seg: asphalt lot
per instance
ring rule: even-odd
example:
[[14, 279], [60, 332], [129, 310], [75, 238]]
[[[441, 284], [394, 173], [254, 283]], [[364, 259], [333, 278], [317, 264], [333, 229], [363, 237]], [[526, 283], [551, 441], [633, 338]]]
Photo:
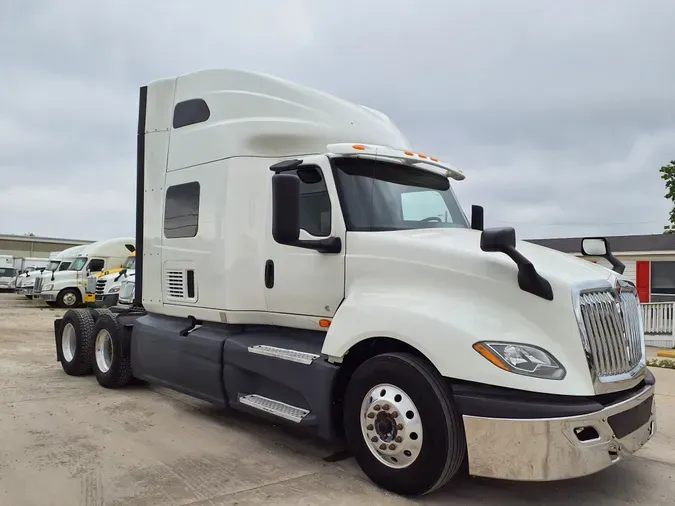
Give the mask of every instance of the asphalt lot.
[[365, 478], [352, 459], [303, 436], [246, 416], [227, 412], [162, 388], [142, 386], [113, 391], [100, 388], [93, 376], [78, 378], [66, 376], [55, 359], [52, 320], [63, 313], [11, 294], [0, 294], [0, 506], [92, 505], [252, 505], [256, 504], [295, 505], [361, 505], [436, 504], [469, 506], [490, 504], [509, 505], [604, 505], [625, 504], [672, 505], [675, 500], [675, 370], [654, 369], [657, 381], [658, 431], [653, 440], [636, 455], [594, 476], [557, 483], [520, 483], [475, 479], [463, 480], [415, 502], [380, 491]]

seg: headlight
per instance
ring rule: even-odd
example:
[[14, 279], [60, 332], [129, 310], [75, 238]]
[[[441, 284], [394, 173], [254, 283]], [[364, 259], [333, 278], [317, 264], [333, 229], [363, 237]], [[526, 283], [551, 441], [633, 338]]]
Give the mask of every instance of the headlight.
[[53, 289], [54, 288], [54, 284], [48, 284], [42, 289], [45, 291], [49, 291]]
[[478, 342], [472, 346], [477, 352], [496, 366], [508, 372], [545, 379], [562, 380], [566, 374], [564, 367], [549, 353], [540, 348], [525, 344], [502, 342]]
[[111, 288], [108, 293], [112, 294], [117, 293], [120, 291], [120, 286], [116, 286]]

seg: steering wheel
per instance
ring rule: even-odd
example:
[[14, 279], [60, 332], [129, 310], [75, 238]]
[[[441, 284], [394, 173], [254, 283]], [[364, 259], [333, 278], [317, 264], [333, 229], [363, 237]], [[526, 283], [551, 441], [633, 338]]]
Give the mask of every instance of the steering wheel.
[[440, 217], [436, 216], [430, 216], [419, 221], [426, 222], [430, 222], [434, 221], [440, 223], [442, 222], [442, 219]]

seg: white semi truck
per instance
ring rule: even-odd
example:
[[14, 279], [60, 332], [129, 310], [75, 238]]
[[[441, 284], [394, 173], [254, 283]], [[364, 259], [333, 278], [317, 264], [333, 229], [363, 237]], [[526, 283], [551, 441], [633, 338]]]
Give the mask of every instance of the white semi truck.
[[[16, 293], [23, 295], [28, 299], [32, 299], [34, 295], [34, 289], [37, 282], [38, 288], [45, 283], [41, 281], [50, 280], [54, 272], [59, 272], [67, 270], [77, 254], [85, 248], [85, 244], [68, 248], [60, 252], [51, 253], [46, 267], [40, 271], [27, 271], [18, 276], [15, 289]], [[40, 282], [36, 281], [41, 278]]]
[[[135, 298], [132, 307], [113, 311], [82, 309], [70, 310], [54, 323], [57, 360], [68, 375], [94, 374], [102, 387], [120, 388], [136, 377], [224, 406], [291, 424], [328, 440], [343, 440], [367, 476], [383, 488], [402, 494], [427, 494], [466, 469], [471, 475], [518, 480], [557, 480], [596, 473], [641, 448], [655, 432], [654, 377], [645, 366], [643, 325], [635, 287], [619, 273], [574, 257], [516, 239], [513, 228], [482, 229], [482, 207], [474, 206], [470, 223], [451, 188], [465, 177], [459, 169], [416, 151], [384, 114], [271, 76], [232, 70], [208, 70], [153, 82], [140, 89], [138, 144]], [[612, 258], [603, 239], [589, 239], [584, 247]]]
[[16, 269], [14, 265], [14, 260], [13, 256], [9, 255], [0, 255], [0, 291], [6, 291], [11, 289], [11, 285], [13, 280], [15, 280], [17, 273]]
[[80, 306], [84, 301], [88, 275], [97, 272], [103, 272], [108, 269], [121, 268], [130, 251], [134, 249], [134, 238], [128, 237], [104, 240], [89, 244], [79, 251], [66, 271], [56, 273], [52, 272], [49, 278], [41, 278], [34, 288], [34, 297], [41, 300], [54, 307], [69, 308]]

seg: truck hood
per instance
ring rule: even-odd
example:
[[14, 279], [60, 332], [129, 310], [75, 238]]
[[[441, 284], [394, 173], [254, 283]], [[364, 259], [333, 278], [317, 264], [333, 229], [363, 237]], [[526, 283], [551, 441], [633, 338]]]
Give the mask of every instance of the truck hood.
[[[54, 281], [59, 281], [76, 280], [78, 276], [78, 271], [65, 270], [65, 271], [53, 272]], [[43, 274], [43, 278], [44, 282], [51, 281], [52, 273]], [[86, 273], [82, 272], [82, 276]]]
[[[418, 264], [456, 272], [466, 275], [489, 279], [493, 282], [516, 283], [517, 265], [503, 253], [483, 252], [480, 248], [480, 231], [468, 229], [419, 229], [385, 232], [349, 233], [347, 241], [347, 256], [373, 255], [383, 259], [389, 258], [398, 262]], [[531, 261], [539, 273], [555, 287], [565, 288], [581, 282], [615, 279], [621, 276], [607, 268], [568, 254], [524, 241], [517, 241], [516, 247], [518, 251]]]
[[126, 275], [127, 276], [123, 275], [119, 278], [121, 270], [117, 270], [117, 271], [111, 274], [108, 274], [100, 277], [99, 280], [104, 280], [107, 282], [106, 283], [111, 280], [115, 281], [114, 280], [119, 277], [118, 283], [121, 283], [123, 280], [128, 279], [129, 276], [133, 276], [133, 275], [135, 271], [131, 270], [127, 271]]

